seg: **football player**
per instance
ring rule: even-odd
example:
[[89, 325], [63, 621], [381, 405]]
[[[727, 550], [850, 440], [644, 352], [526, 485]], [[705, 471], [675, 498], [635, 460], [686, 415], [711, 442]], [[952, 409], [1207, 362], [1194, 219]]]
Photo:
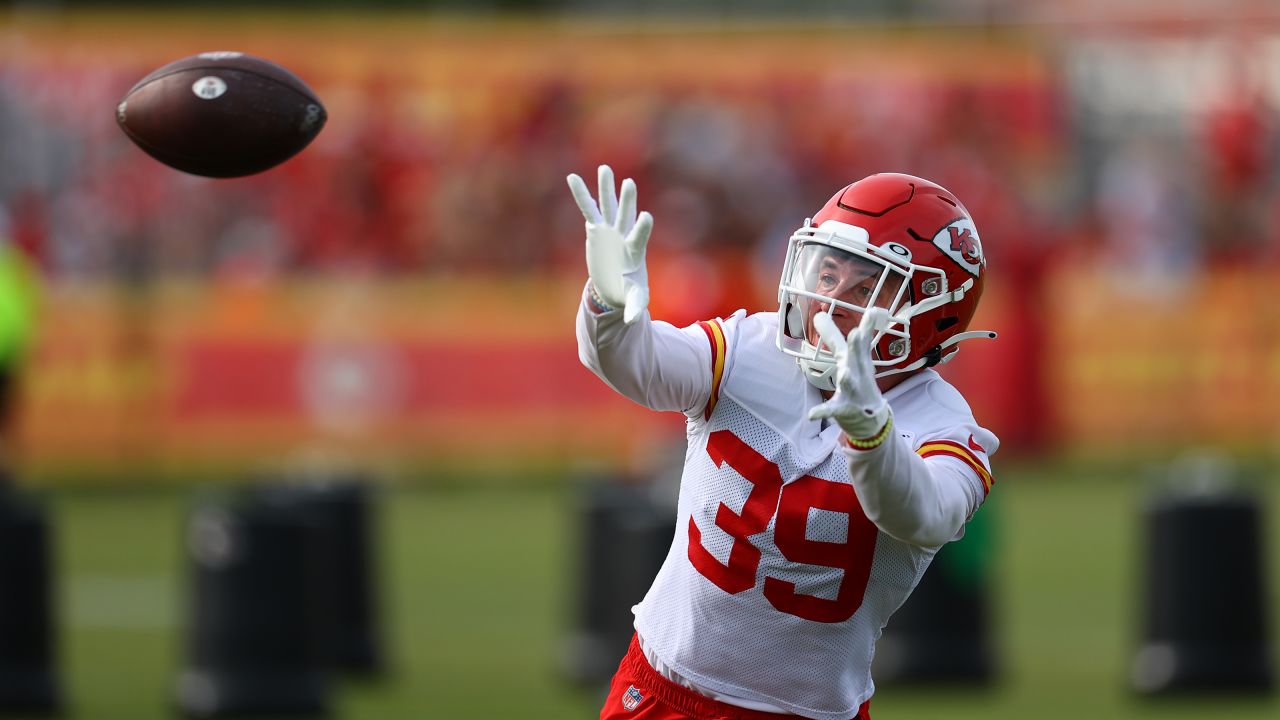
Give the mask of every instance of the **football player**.
[[567, 177], [574, 199], [585, 216], [588, 277], [575, 327], [581, 361], [610, 387], [648, 408], [685, 414], [688, 444], [679, 493], [677, 535], [650, 589], [634, 610], [636, 635], [615, 676], [600, 717], [647, 720], [804, 718], [839, 720], [869, 717], [872, 656], [883, 627], [917, 584], [940, 546], [963, 535], [964, 524], [982, 504], [993, 483], [988, 457], [997, 449], [997, 437], [976, 423], [964, 398], [932, 368], [954, 357], [958, 342], [995, 333], [966, 331], [983, 289], [986, 267], [979, 236], [968, 211], [952, 193], [927, 180], [903, 174], [873, 174], [840, 190], [791, 236], [779, 286], [777, 312], [735, 313], [682, 328], [649, 318], [645, 250], [654, 219], [637, 212], [635, 183], [627, 178], [618, 193], [611, 168], [601, 166], [596, 199], [577, 175]]

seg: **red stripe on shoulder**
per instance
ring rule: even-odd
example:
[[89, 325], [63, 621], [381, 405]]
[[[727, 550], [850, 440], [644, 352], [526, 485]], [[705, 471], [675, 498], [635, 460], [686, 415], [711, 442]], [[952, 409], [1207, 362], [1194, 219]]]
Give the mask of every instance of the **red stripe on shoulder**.
[[707, 336], [711, 347], [711, 383], [710, 394], [703, 415], [704, 419], [709, 419], [717, 402], [724, 369], [726, 346], [724, 332], [719, 319], [708, 321], [699, 321], [698, 324]]
[[917, 450], [918, 454], [925, 458], [940, 455], [954, 457], [966, 463], [978, 476], [983, 485], [984, 495], [989, 492], [995, 481], [993, 477], [979, 458], [968, 448], [964, 445], [950, 440], [935, 440], [926, 443]]

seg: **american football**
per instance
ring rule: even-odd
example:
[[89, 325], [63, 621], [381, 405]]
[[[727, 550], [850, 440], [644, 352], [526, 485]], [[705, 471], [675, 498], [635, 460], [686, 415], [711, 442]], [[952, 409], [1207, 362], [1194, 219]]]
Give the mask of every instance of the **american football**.
[[137, 146], [162, 163], [191, 174], [224, 178], [244, 176], [267, 170], [296, 155], [316, 137], [328, 119], [325, 108], [311, 88], [292, 72], [268, 60], [238, 52], [222, 51], [196, 54], [159, 67], [134, 85], [115, 108], [118, 125]]

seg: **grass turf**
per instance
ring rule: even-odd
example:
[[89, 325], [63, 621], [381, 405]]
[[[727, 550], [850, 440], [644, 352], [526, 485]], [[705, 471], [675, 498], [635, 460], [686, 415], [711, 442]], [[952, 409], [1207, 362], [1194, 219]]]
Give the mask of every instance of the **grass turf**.
[[[372, 681], [341, 680], [334, 697], [335, 717], [346, 719], [443, 718], [449, 720], [594, 718], [599, 695], [567, 685], [560, 677], [560, 642], [571, 623], [576, 579], [577, 505], [569, 487], [465, 489], [456, 485], [444, 489], [386, 490], [378, 505], [381, 590], [390, 669]], [[1145, 488], [1122, 477], [1027, 468], [1004, 470], [993, 506], [994, 566], [1002, 682], [987, 690], [929, 690], [883, 687], [872, 704], [877, 720], [992, 718], [1272, 718], [1280, 709], [1275, 699], [1202, 698], [1144, 701], [1128, 692], [1127, 671], [1137, 639], [1143, 530], [1140, 513]], [[173, 680], [182, 660], [185, 580], [183, 525], [192, 497], [184, 490], [110, 491], [59, 490], [49, 494], [48, 503], [56, 524], [61, 665], [72, 717], [99, 720], [144, 720], [173, 717]], [[1274, 595], [1280, 547], [1274, 532], [1269, 538], [1269, 570]], [[1268, 495], [1269, 518], [1280, 517], [1280, 497]]]

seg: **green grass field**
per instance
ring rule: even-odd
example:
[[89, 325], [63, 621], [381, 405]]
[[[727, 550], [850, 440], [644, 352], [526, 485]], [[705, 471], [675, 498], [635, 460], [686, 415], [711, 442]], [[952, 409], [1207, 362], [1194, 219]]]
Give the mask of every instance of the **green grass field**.
[[[392, 670], [378, 680], [339, 683], [334, 714], [342, 719], [587, 719], [595, 716], [597, 695], [569, 686], [559, 675], [560, 641], [572, 621], [575, 582], [576, 502], [567, 486], [466, 489], [456, 486], [386, 491], [379, 500], [384, 617]], [[1193, 698], [1153, 702], [1134, 698], [1128, 691], [1127, 670], [1136, 641], [1142, 531], [1139, 515], [1145, 488], [1118, 473], [1044, 472], [1030, 466], [1003, 469], [993, 505], [995, 567], [1003, 682], [989, 690], [928, 691], [882, 688], [872, 705], [877, 720], [992, 718], [1271, 718], [1280, 716], [1280, 704], [1273, 700]], [[172, 691], [183, 645], [185, 559], [180, 543], [192, 493], [184, 490], [58, 490], [47, 495], [56, 522], [62, 661], [71, 717], [98, 720], [144, 720], [173, 717]], [[1269, 564], [1274, 598], [1280, 546], [1271, 532]], [[1269, 492], [1269, 518], [1280, 517], [1278, 493]]]

